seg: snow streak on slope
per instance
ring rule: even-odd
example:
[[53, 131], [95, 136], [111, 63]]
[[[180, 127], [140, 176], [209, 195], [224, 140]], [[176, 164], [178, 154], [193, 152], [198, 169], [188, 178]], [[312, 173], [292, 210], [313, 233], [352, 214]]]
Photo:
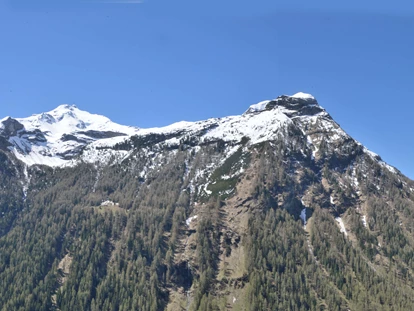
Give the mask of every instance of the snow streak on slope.
[[363, 215], [362, 218], [362, 222], [365, 228], [366, 227], [367, 228], [368, 227], [366, 217], [366, 215]]
[[305, 227], [307, 223], [306, 211], [306, 208], [304, 208], [301, 212], [300, 217], [302, 220]]
[[348, 236], [348, 234], [345, 227], [344, 223], [341, 217], [336, 217], [335, 219], [337, 222], [340, 228], [340, 232], [344, 233], [345, 236]]

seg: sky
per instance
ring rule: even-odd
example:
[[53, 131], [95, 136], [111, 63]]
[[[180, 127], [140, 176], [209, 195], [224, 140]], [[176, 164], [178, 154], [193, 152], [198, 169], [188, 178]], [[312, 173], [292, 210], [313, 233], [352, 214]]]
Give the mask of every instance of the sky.
[[50, 110], [61, 104], [74, 104], [83, 110], [104, 115], [118, 123], [143, 127], [161, 126], [183, 120], [192, 121], [241, 114], [252, 104], [284, 94], [290, 95], [300, 91], [311, 93], [342, 127], [349, 134], [408, 176], [414, 178], [414, 143], [413, 135], [414, 92], [414, 4], [409, 1], [298, 1], [241, 1], [108, 0], [0, 0], [0, 116], [24, 117]]

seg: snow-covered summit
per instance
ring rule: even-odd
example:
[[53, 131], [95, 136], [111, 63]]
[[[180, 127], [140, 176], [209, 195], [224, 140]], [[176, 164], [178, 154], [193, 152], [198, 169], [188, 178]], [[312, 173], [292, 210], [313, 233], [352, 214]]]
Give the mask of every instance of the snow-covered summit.
[[298, 98], [306, 100], [315, 100], [315, 99], [311, 94], [300, 92], [299, 92], [295, 94], [290, 97], [297, 98]]
[[318, 105], [316, 99], [310, 94], [305, 93], [299, 92], [291, 96], [287, 95], [283, 95], [276, 98], [277, 99], [263, 101], [256, 104], [250, 106], [245, 112], [245, 114], [252, 113], [257, 113], [266, 110], [272, 109], [278, 106], [285, 106], [285, 108], [289, 104], [300, 102], [300, 105]]
[[0, 135], [7, 139], [10, 146], [7, 148], [14, 153], [16, 157], [29, 165], [38, 164], [43, 164], [51, 166], [63, 166], [68, 164], [81, 153], [84, 147], [89, 144], [97, 141], [104, 140], [115, 142], [126, 138], [137, 133], [138, 128], [118, 124], [113, 122], [105, 116], [90, 113], [79, 109], [74, 105], [61, 105], [56, 108], [48, 112], [33, 115], [26, 118], [5, 118], [0, 121]]
[[111, 120], [104, 116], [90, 113], [79, 109], [74, 105], [65, 105], [67, 104], [58, 106], [58, 107], [48, 112], [39, 114], [35, 114], [27, 118], [17, 118], [16, 120], [23, 124], [26, 130], [39, 130], [46, 133], [50, 138], [59, 139], [62, 134], [70, 134], [75, 132], [92, 130], [95, 131], [110, 131], [130, 135], [136, 133], [138, 129], [133, 127], [120, 125], [111, 121]]

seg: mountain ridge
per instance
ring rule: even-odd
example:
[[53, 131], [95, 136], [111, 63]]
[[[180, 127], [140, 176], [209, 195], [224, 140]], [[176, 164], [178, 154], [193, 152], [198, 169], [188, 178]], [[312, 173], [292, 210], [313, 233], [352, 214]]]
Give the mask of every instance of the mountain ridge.
[[[176, 122], [166, 126], [151, 128], [139, 128], [121, 125], [112, 122], [107, 117], [80, 110], [76, 105], [63, 104], [48, 112], [33, 115], [26, 118], [15, 118], [7, 117], [0, 120], [0, 136], [9, 150], [13, 152], [18, 159], [29, 165], [42, 164], [52, 166], [71, 166], [76, 165], [81, 161], [96, 162], [103, 161], [96, 150], [100, 148], [110, 149], [116, 145], [124, 143], [133, 136], [144, 136], [153, 134], [168, 135], [179, 132], [189, 135], [201, 131], [205, 131], [204, 137], [213, 139], [218, 138], [226, 140], [240, 140], [245, 136], [251, 139], [252, 144], [261, 142], [271, 137], [265, 133], [274, 132], [283, 124], [299, 117], [309, 117], [312, 123], [312, 117], [327, 118], [332, 123], [327, 125], [339, 135], [346, 137], [350, 137], [330, 116], [311, 94], [299, 92], [291, 96], [282, 95], [273, 100], [267, 100], [250, 106], [244, 113], [240, 115], [209, 119], [200, 121], [184, 121]], [[249, 116], [266, 113], [270, 114], [263, 118]], [[234, 131], [227, 127], [250, 128], [245, 131], [239, 129]], [[379, 156], [365, 148], [369, 154], [377, 158]], [[279, 126], [272, 126], [269, 122], [278, 122]], [[253, 122], [242, 122], [250, 117]], [[174, 138], [166, 144], [174, 144]], [[124, 160], [124, 155], [117, 157]], [[86, 150], [86, 156], [81, 155]], [[219, 129], [214, 130], [217, 124]], [[21, 136], [17, 135], [20, 130]], [[278, 112], [272, 113], [268, 111]], [[379, 157], [379, 161], [383, 162]]]
[[[414, 310], [414, 182], [383, 161], [346, 133], [312, 96], [301, 94], [294, 96], [283, 96], [251, 106], [241, 115], [210, 119], [197, 122], [179, 122], [163, 128], [135, 129], [132, 135], [113, 131], [76, 119], [76, 107], [64, 107], [65, 112], [53, 115], [41, 114], [21, 123], [12, 119], [2, 119], [0, 142], [0, 278], [5, 286], [0, 287], [0, 310], [65, 310], [226, 311], [286, 310], [305, 311]], [[54, 152], [51, 143], [69, 143], [68, 154], [54, 154], [63, 162], [48, 166], [43, 164], [54, 157], [40, 151]], [[61, 128], [52, 133], [59, 122], [71, 126], [73, 133]]]

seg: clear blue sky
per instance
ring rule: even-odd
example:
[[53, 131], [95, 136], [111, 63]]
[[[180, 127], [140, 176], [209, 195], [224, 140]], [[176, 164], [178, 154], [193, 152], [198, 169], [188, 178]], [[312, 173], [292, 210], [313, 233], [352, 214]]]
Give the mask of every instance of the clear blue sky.
[[107, 1], [53, 0], [0, 0], [0, 116], [22, 117], [52, 109], [63, 103], [74, 103], [81, 109], [108, 116], [115, 122], [142, 127], [159, 126], [182, 120], [198, 120], [241, 113], [251, 104], [283, 94], [291, 94], [301, 91], [313, 94], [335, 119], [347, 132], [409, 176], [414, 178], [414, 141], [413, 135], [414, 91], [414, 5], [407, 1], [218, 1], [145, 0], [141, 3], [123, 3], [119, 0]]

